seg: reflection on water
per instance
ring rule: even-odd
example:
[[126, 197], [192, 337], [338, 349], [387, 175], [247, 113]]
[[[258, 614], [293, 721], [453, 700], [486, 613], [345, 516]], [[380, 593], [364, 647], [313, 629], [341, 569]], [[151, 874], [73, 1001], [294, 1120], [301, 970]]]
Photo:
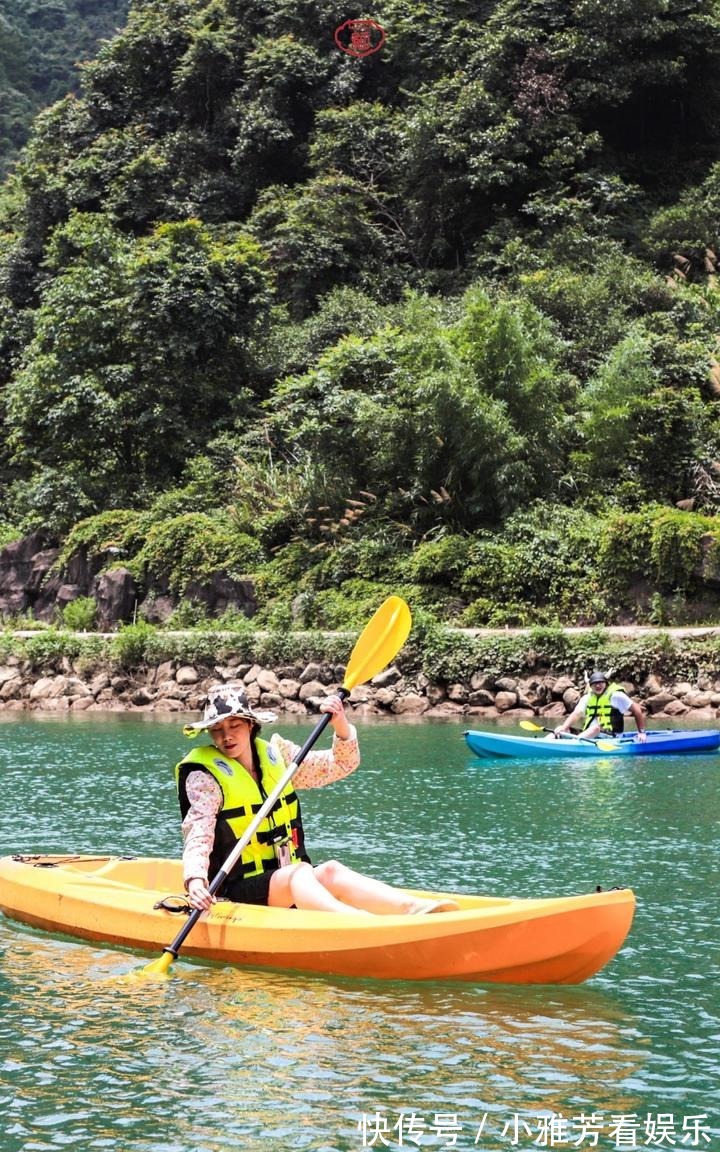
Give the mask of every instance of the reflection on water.
[[[130, 1152], [285, 1152], [361, 1152], [360, 1117], [377, 1113], [457, 1114], [463, 1132], [455, 1147], [490, 1152], [515, 1146], [501, 1127], [514, 1114], [708, 1114], [713, 1138], [720, 1141], [720, 954], [716, 909], [720, 832], [717, 757], [668, 762], [480, 763], [467, 755], [460, 723], [362, 726], [363, 767], [345, 782], [302, 798], [314, 858], [335, 855], [380, 877], [416, 885], [501, 895], [542, 896], [621, 884], [636, 888], [639, 912], [621, 955], [587, 985], [570, 988], [382, 983], [178, 962], [168, 982], [122, 979], [148, 958], [38, 933], [0, 918], [0, 1152], [48, 1152], [62, 1147]], [[59, 851], [177, 855], [180, 841], [171, 767], [186, 747], [176, 725], [103, 716], [72, 723], [50, 720], [0, 722], [4, 785], [0, 798], [1, 851]], [[485, 1113], [489, 1119], [478, 1144], [474, 1137]], [[420, 1146], [443, 1148], [443, 1141], [426, 1137]]]
[[594, 989], [531, 989], [330, 980], [278, 973], [178, 963], [171, 981], [125, 981], [120, 977], [136, 962], [126, 955], [61, 941], [2, 922], [3, 992], [14, 1020], [27, 1022], [21, 1033], [2, 1024], [5, 1131], [38, 1147], [51, 1147], [56, 1137], [94, 1149], [120, 1130], [126, 1147], [152, 1148], [149, 1117], [172, 1129], [180, 1149], [240, 1146], [253, 1151], [270, 1138], [274, 1146], [311, 1147], [357, 1148], [357, 1117], [380, 1109], [457, 1114], [469, 1126], [486, 1112], [503, 1118], [517, 1111], [561, 1110], [585, 1099], [589, 1082], [597, 1085], [593, 1106], [627, 1112], [638, 1108], [638, 1096], [627, 1087], [647, 1058], [634, 1020], [612, 997]]

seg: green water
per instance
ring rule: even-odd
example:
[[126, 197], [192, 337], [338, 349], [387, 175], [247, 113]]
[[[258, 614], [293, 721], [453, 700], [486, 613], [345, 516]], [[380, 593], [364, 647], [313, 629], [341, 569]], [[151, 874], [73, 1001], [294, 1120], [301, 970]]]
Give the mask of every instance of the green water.
[[[120, 1152], [272, 1152], [277, 1149], [354, 1152], [365, 1147], [482, 1149], [554, 1147], [699, 1148], [720, 1152], [720, 957], [717, 898], [720, 845], [720, 757], [546, 763], [475, 760], [465, 748], [461, 723], [359, 723], [365, 763], [351, 779], [304, 796], [307, 837], [316, 861], [331, 856], [392, 881], [501, 895], [546, 896], [620, 885], [634, 887], [640, 906], [625, 949], [599, 976], [575, 988], [390, 983], [336, 979], [179, 963], [167, 984], [124, 983], [116, 977], [144, 963], [138, 956], [33, 932], [0, 917], [0, 1152], [111, 1148]], [[0, 722], [0, 851], [178, 855], [181, 842], [170, 768], [187, 746], [176, 724], [136, 717], [19, 719], [10, 715]], [[574, 1125], [542, 1140], [549, 1113], [559, 1113]], [[304, 736], [310, 727], [282, 725], [287, 735]], [[595, 1113], [595, 1128], [576, 1119]]]

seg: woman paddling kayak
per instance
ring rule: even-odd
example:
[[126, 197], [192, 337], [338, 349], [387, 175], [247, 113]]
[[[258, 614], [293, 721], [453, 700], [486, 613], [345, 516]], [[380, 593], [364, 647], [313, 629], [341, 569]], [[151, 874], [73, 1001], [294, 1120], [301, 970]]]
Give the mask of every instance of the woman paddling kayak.
[[[207, 730], [214, 743], [197, 746], [176, 766], [176, 779], [183, 824], [183, 869], [188, 899], [193, 908], [207, 910], [213, 902], [208, 886], [270, 792], [278, 784], [300, 747], [276, 733], [267, 742], [259, 737], [261, 724], [277, 719], [274, 713], [254, 710], [242, 687], [220, 684], [209, 689], [202, 719], [183, 728], [186, 735], [192, 738]], [[295, 789], [321, 787], [350, 775], [360, 763], [357, 733], [347, 719], [341, 698], [334, 694], [322, 702], [321, 711], [329, 713], [334, 736], [331, 750], [310, 752], [244, 850], [223, 889], [224, 898], [243, 903], [339, 912], [370, 912], [380, 914], [400, 914], [448, 911], [458, 907], [453, 901], [422, 901], [331, 859], [314, 867], [306, 853], [300, 807]]]

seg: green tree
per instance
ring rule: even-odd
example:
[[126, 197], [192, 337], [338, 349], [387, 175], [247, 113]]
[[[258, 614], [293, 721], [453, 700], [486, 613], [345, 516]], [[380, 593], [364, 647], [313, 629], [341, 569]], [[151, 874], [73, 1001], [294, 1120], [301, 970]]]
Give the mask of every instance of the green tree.
[[[79, 505], [84, 512], [136, 501], [179, 474], [188, 458], [214, 430], [229, 424], [249, 401], [249, 348], [272, 302], [271, 289], [262, 253], [255, 242], [242, 234], [214, 235], [197, 221], [162, 225], [137, 243], [123, 236], [100, 215], [78, 214], [54, 234], [47, 265], [55, 274], [44, 290], [22, 368], [7, 387], [10, 442], [23, 473], [23, 504], [26, 508], [34, 476], [56, 474], [72, 479], [84, 496]], [[42, 514], [58, 519], [53, 509], [43, 508]]]

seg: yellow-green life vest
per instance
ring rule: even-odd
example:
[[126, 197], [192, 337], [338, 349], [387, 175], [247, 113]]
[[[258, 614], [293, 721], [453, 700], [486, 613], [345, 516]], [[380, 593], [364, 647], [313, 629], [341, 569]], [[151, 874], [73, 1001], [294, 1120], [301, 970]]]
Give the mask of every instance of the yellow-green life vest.
[[623, 690], [621, 684], [614, 683], [607, 685], [602, 695], [598, 696], [590, 690], [586, 707], [584, 730], [596, 719], [604, 731], [620, 734], [624, 729], [624, 718], [622, 713], [611, 705], [611, 698], [614, 693]]
[[[223, 754], [212, 745], [195, 746], [176, 766], [175, 773], [181, 811], [183, 820], [190, 806], [185, 787], [188, 773], [199, 768], [209, 772], [223, 791], [223, 805], [217, 816], [214, 843], [210, 858], [209, 880], [218, 872], [266, 798], [281, 780], [287, 768], [279, 752], [266, 741], [256, 738], [254, 743], [258, 753], [260, 768], [260, 785], [239, 762]], [[233, 879], [244, 878], [275, 870], [278, 866], [275, 843], [287, 843], [291, 862], [306, 858], [299, 803], [291, 781], [285, 788], [244, 849], [239, 861], [230, 874]]]

